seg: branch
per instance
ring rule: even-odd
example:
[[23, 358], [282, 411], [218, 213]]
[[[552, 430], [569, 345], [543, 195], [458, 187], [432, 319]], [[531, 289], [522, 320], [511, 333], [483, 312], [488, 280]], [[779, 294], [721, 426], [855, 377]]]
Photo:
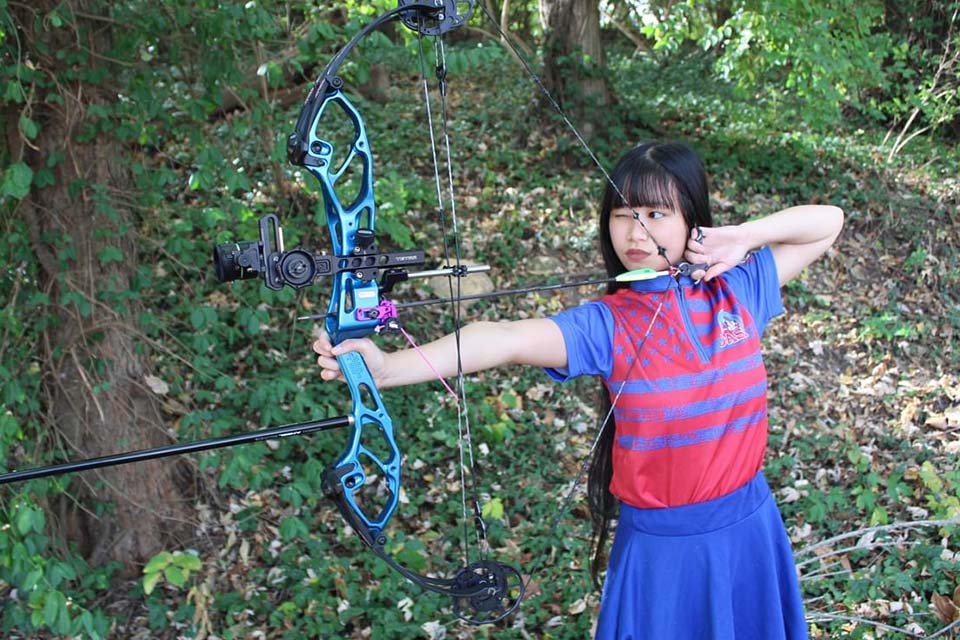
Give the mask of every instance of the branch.
[[869, 625], [881, 629], [906, 635], [912, 638], [928, 638], [928, 636], [915, 634], [907, 630], [857, 616], [850, 616], [841, 614], [825, 613], [819, 613], [807, 617], [807, 622], [816, 622], [838, 620], [844, 620]]
[[807, 546], [794, 553], [794, 557], [797, 558], [805, 554], [810, 553], [817, 549], [829, 546], [836, 542], [854, 537], [862, 536], [866, 534], [873, 533], [888, 532], [903, 529], [930, 527], [960, 526], [960, 517], [956, 518], [944, 520], [927, 520], [908, 522], [898, 522], [893, 524], [867, 528], [841, 534]]
[[[898, 547], [903, 546], [899, 543], [889, 543], [878, 543], [864, 546], [856, 545], [835, 550], [823, 555], [816, 555], [809, 559], [796, 563], [796, 567], [799, 569], [815, 562], [823, 562], [827, 559], [832, 557], [859, 550], [871, 550], [882, 549], [888, 547]], [[916, 543], [905, 543], [911, 545]], [[807, 574], [811, 576], [816, 574]]]

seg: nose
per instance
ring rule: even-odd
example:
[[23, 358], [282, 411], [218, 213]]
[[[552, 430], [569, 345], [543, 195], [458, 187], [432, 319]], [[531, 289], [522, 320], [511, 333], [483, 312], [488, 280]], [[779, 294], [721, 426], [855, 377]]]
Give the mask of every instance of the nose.
[[630, 230], [630, 239], [647, 240], [650, 236], [646, 227], [642, 221], [638, 219], [636, 219]]

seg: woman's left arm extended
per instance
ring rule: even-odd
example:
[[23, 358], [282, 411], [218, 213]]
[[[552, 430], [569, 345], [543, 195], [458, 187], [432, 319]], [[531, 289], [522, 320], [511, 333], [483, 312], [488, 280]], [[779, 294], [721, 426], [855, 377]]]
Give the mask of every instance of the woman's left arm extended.
[[697, 230], [693, 230], [684, 255], [686, 260], [696, 263], [706, 263], [710, 265], [703, 278], [709, 280], [734, 267], [741, 262], [749, 251], [765, 245], [770, 247], [777, 267], [780, 285], [784, 284], [793, 278], [825, 252], [834, 243], [842, 228], [844, 216], [843, 211], [837, 207], [825, 205], [802, 205], [785, 209], [765, 217], [736, 225], [702, 229], [702, 236], [698, 242]]

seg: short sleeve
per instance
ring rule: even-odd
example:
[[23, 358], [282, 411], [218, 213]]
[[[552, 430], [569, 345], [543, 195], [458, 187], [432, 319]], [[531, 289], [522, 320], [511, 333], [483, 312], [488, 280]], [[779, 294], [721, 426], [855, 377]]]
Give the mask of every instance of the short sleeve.
[[557, 324], [563, 334], [567, 355], [567, 368], [548, 368], [544, 371], [556, 381], [563, 382], [582, 375], [599, 375], [608, 376], [612, 370], [612, 350], [613, 318], [608, 306], [598, 301], [594, 301], [562, 312], [549, 318]]
[[742, 263], [721, 276], [733, 292], [740, 303], [747, 307], [761, 335], [770, 320], [784, 312], [777, 269], [772, 252], [768, 247], [763, 247]]

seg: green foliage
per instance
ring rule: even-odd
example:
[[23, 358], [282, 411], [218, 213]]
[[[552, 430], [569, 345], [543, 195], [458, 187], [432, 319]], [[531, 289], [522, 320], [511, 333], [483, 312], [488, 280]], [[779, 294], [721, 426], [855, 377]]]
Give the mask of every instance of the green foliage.
[[24, 162], [17, 162], [7, 167], [0, 190], [0, 196], [13, 198], [19, 200], [24, 198], [29, 192], [30, 187], [33, 180], [33, 171]]
[[893, 312], [887, 312], [873, 316], [862, 318], [862, 336], [867, 337], [878, 338], [887, 341], [892, 341], [898, 338], [911, 338], [917, 335], [916, 324], [914, 320], [907, 318]]
[[758, 86], [767, 89], [758, 97], [769, 102], [769, 108], [775, 110], [789, 96], [802, 99], [805, 118], [825, 124], [836, 120], [843, 102], [858, 103], [860, 93], [875, 86], [889, 45], [889, 33], [875, 28], [883, 22], [883, 2], [844, 3], [827, 0], [808, 2], [796, 0], [742, 0], [735, 2], [681, 2], [658, 20], [643, 25], [644, 34], [653, 39], [655, 49], [677, 54], [686, 42], [695, 43], [701, 50], [715, 52], [714, 69], [719, 78], [733, 81], [742, 90], [756, 94]]
[[173, 587], [182, 588], [188, 583], [191, 573], [199, 571], [202, 567], [202, 562], [195, 554], [176, 551], [172, 553], [164, 551], [156, 555], [144, 566], [143, 571], [144, 576], [142, 582], [143, 590], [146, 595], [150, 595], [162, 579]]
[[[284, 222], [288, 246], [327, 247], [322, 208], [313, 180], [285, 164], [284, 143], [300, 100], [330, 55], [389, 1], [336, 3], [239, 4], [121, 2], [102, 5], [118, 28], [104, 61], [72, 49], [63, 75], [53, 78], [20, 53], [7, 4], [0, 2], [0, 99], [10, 127], [31, 144], [44, 132], [37, 104], [63, 104], [56, 85], [79, 81], [119, 86], [117, 102], [92, 108], [77, 140], [110, 134], [123, 143], [135, 179], [129, 197], [135, 234], [140, 256], [129, 291], [101, 290], [94, 301], [70, 292], [60, 301], [83, 316], [101, 302], [119, 310], [132, 298], [144, 309], [135, 320], [162, 393], [167, 422], [183, 441], [344, 412], [345, 389], [319, 383], [301, 314], [322, 312], [327, 302], [323, 283], [300, 293], [268, 291], [257, 282], [214, 283], [208, 266], [211, 243], [256, 238], [258, 217], [276, 211]], [[252, 628], [275, 630], [277, 637], [405, 638], [456, 634], [503, 638], [582, 638], [589, 635], [596, 604], [584, 567], [591, 548], [579, 501], [572, 516], [556, 511], [592, 440], [592, 389], [588, 382], [554, 390], [537, 370], [510, 370], [469, 378], [469, 416], [479, 468], [478, 493], [493, 556], [518, 559], [537, 587], [515, 626], [475, 632], [452, 626], [449, 602], [417, 590], [366, 552], [323, 497], [320, 479], [344, 442], [334, 433], [209, 453], [196, 462], [201, 480], [218, 498], [197, 508], [206, 537], [196, 555], [172, 549], [154, 557], [135, 588], [114, 579], [115, 566], [88, 567], [75, 549], [54, 539], [46, 510], [65, 490], [65, 480], [36, 481], [3, 494], [0, 557], [3, 634], [122, 635], [129, 620], [102, 603], [137, 602], [153, 636], [246, 638]], [[899, 261], [895, 286], [854, 314], [839, 318], [832, 288], [820, 280], [795, 280], [785, 293], [806, 331], [825, 321], [844, 324], [822, 339], [840, 341], [845, 330], [870, 349], [849, 367], [857, 374], [885, 364], [892, 347], [921, 345], [930, 323], [899, 299], [921, 287], [956, 307], [957, 263], [950, 235], [950, 186], [960, 162], [934, 139], [920, 136], [889, 171], [910, 173], [916, 203], [892, 193], [876, 154], [884, 134], [873, 125], [921, 109], [922, 121], [947, 127], [955, 103], [928, 81], [937, 55], [930, 16], [914, 25], [909, 45], [885, 28], [880, 4], [774, 2], [679, 3], [646, 30], [657, 50], [636, 55], [611, 48], [608, 60], [619, 105], [610, 111], [607, 139], [593, 142], [608, 166], [630, 140], [657, 135], [694, 139], [708, 162], [723, 222], [733, 222], [788, 203], [818, 198], [843, 205], [860, 235], [878, 239], [870, 254]], [[509, 56], [494, 44], [463, 41], [448, 48], [453, 165], [467, 257], [491, 264], [498, 284], [529, 283], [557, 273], [595, 272], [593, 205], [603, 183], [588, 171], [559, 163], [577, 143], [556, 136]], [[859, 433], [862, 409], [846, 398], [835, 401], [852, 412], [821, 419], [817, 390], [796, 389], [780, 353], [800, 351], [805, 336], [776, 344], [770, 393], [799, 419], [790, 437], [775, 419], [768, 472], [780, 487], [797, 492], [782, 508], [790, 530], [825, 538], [862, 527], [900, 522], [920, 508], [930, 518], [957, 517], [959, 480], [954, 457], [895, 434]], [[56, 448], [46, 424], [41, 360], [44, 332], [60, 320], [43, 285], [27, 222], [15, 208], [30, 191], [52, 185], [64, 154], [52, 153], [38, 169], [6, 147], [0, 154], [0, 461], [13, 467], [49, 463]], [[371, 131], [381, 232], [387, 246], [422, 247], [439, 259], [436, 188], [421, 94], [417, 40], [403, 28], [370, 38], [341, 70], [352, 90], [369, 79], [374, 65], [385, 65], [392, 84], [386, 105], [354, 95]], [[446, 574], [457, 564], [464, 531], [458, 491], [457, 413], [437, 384], [386, 393], [405, 457], [402, 505], [391, 527], [389, 552], [418, 570]], [[844, 611], [875, 600], [945, 592], [958, 576], [939, 545], [953, 543], [954, 532], [915, 538], [889, 555], [867, 547], [849, 553], [850, 572], [804, 583], [809, 596]], [[468, 320], [546, 315], [581, 299], [544, 296], [468, 309]], [[451, 329], [449, 316], [426, 311], [404, 317], [419, 342]], [[75, 29], [78, 21], [66, 5], [38, 18], [46, 32]], [[71, 237], [47, 238], [61, 262], [77, 253]], [[96, 257], [107, 268], [126, 257], [109, 246]], [[881, 388], [874, 401], [901, 409], [902, 398]], [[102, 214], [110, 220], [114, 204], [100, 192]], [[958, 330], [956, 313], [940, 320]], [[893, 233], [906, 227], [910, 243]], [[424, 57], [431, 76], [433, 50]]]
[[[660, 55], [705, 58], [711, 60], [712, 76], [732, 83], [740, 93], [773, 118], [801, 119], [806, 124], [823, 129], [840, 120], [845, 110], [853, 109], [903, 130], [894, 143], [896, 153], [912, 130], [927, 131], [958, 120], [959, 111], [957, 75], [960, 34], [957, 24], [959, 4], [954, 1], [887, 3], [877, 0], [855, 3], [820, 0], [813, 2], [797, 0], [748, 0], [699, 2], [691, 1], [670, 4], [657, 11], [632, 17]], [[703, 52], [694, 54], [691, 45]]]
[[0, 540], [0, 582], [15, 586], [19, 594], [17, 598], [7, 598], [2, 608], [2, 629], [6, 633], [18, 630], [48, 629], [60, 635], [85, 635], [91, 638], [107, 638], [110, 622], [103, 612], [80, 604], [91, 600], [107, 586], [107, 578], [114, 567], [91, 568], [76, 556], [69, 556], [62, 559], [57, 556], [55, 543], [46, 534], [47, 523], [41, 505], [22, 495], [3, 505], [3, 519], [13, 525], [4, 527]]

